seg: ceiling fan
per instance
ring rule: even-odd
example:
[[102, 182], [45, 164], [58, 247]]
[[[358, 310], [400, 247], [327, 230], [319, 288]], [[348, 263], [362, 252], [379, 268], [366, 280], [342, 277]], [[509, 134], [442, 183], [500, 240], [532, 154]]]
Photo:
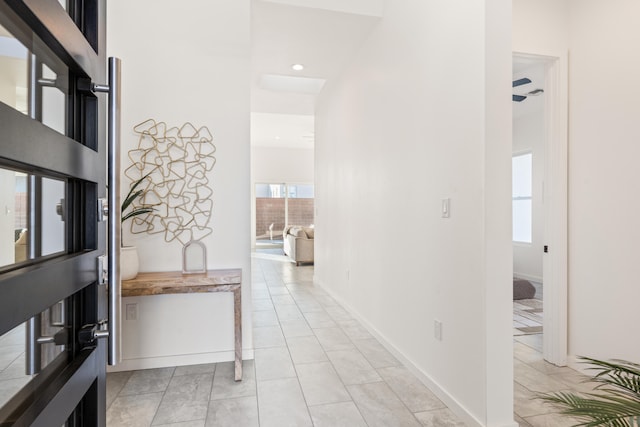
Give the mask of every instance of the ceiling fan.
[[[544, 93], [544, 89], [537, 88], [525, 94], [512, 94], [512, 100], [515, 102], [521, 102], [525, 100], [529, 96], [536, 96]], [[533, 82], [528, 78], [523, 78], [512, 81], [512, 88], [528, 84]]]

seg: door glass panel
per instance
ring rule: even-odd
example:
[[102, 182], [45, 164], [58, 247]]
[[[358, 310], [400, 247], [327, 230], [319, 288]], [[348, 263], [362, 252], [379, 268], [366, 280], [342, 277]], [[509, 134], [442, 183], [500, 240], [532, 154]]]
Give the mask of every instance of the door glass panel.
[[29, 113], [27, 100], [28, 94], [28, 71], [27, 67], [28, 49], [8, 32], [4, 27], [0, 26], [0, 101], [13, 108], [25, 114]]
[[65, 220], [64, 216], [65, 204], [65, 182], [47, 178], [42, 178], [42, 256], [50, 255], [56, 253], [64, 251], [65, 247]]
[[[0, 336], [0, 407], [3, 406], [43, 369], [48, 366], [65, 351], [68, 338], [64, 332], [67, 325], [65, 317], [65, 302], [61, 301], [34, 318], [32, 323], [26, 322]], [[34, 343], [28, 351], [28, 339], [40, 339], [41, 343]], [[56, 334], [59, 345], [55, 342], [44, 342], [51, 341]], [[33, 363], [28, 368], [27, 360], [32, 357]], [[37, 333], [34, 335], [27, 332], [29, 328]], [[64, 333], [58, 334], [61, 330]]]
[[[63, 253], [66, 249], [66, 231], [65, 204], [66, 183], [62, 180], [32, 175], [19, 171], [0, 168], [0, 268], [58, 253]], [[30, 229], [34, 230], [34, 235], [30, 237]]]
[[40, 121], [52, 129], [67, 136], [66, 122], [69, 74], [67, 69], [57, 62], [55, 65], [31, 54], [28, 48], [16, 38], [4, 27], [0, 24], [0, 101], [22, 113]]
[[66, 134], [66, 114], [67, 110], [66, 105], [67, 96], [59, 86], [66, 86], [59, 82], [57, 74], [50, 69], [46, 65], [42, 64], [42, 77], [39, 81], [42, 93], [41, 94], [42, 99], [41, 118], [42, 123], [62, 134]]

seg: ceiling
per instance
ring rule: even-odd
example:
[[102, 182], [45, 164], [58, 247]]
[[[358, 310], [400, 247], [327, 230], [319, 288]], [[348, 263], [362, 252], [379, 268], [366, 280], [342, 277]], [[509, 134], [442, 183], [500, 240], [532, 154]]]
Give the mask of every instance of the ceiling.
[[[253, 0], [251, 30], [252, 38], [251, 103], [252, 118], [251, 135], [252, 145], [309, 148], [313, 147], [313, 118], [317, 95], [327, 82], [336, 77], [352, 58], [380, 19], [384, 0]], [[305, 68], [301, 71], [295, 71], [290, 67], [294, 64], [303, 64]]]
[[312, 149], [314, 145], [314, 116], [310, 115], [296, 115], [264, 113], [251, 113], [251, 122], [252, 146], [257, 147], [274, 147], [299, 148]]
[[[259, 147], [314, 148], [314, 118], [316, 97], [325, 85], [339, 74], [352, 59], [361, 45], [380, 21], [385, 0], [252, 0], [251, 130], [251, 145]], [[513, 79], [528, 77], [533, 82], [513, 89], [513, 93], [522, 94], [537, 88], [544, 88], [544, 64], [535, 59], [516, 57], [513, 63]], [[542, 110], [544, 105], [544, 94], [537, 96], [531, 96], [521, 103], [513, 102], [513, 117], [517, 118]], [[295, 71], [290, 67], [294, 64], [302, 64], [306, 67], [301, 71]]]
[[[512, 94], [524, 94], [538, 88], [545, 90], [545, 64], [537, 59], [514, 57], [513, 62], [513, 80], [519, 79], [524, 77], [529, 78], [532, 82], [512, 89]], [[530, 96], [522, 102], [512, 102], [513, 108], [513, 117], [517, 118], [538, 112], [543, 111], [544, 105], [545, 94], [543, 93], [537, 96]]]

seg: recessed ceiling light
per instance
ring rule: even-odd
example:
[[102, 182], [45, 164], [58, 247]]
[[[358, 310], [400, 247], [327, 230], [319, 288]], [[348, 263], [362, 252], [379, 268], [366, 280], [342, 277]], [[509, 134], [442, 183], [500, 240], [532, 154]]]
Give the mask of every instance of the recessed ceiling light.
[[275, 136], [276, 141], [277, 140], [280, 140], [282, 138], [279, 136]]
[[294, 70], [297, 71], [302, 71], [304, 69], [304, 65], [302, 64], [294, 64], [290, 67]]

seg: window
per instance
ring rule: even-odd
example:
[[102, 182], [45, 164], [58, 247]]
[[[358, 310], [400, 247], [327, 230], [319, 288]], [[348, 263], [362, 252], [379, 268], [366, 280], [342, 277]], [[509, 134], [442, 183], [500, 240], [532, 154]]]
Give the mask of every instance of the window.
[[513, 242], [532, 243], [532, 154], [531, 152], [514, 156], [512, 157], [512, 194], [513, 236]]
[[260, 183], [255, 185], [256, 205], [256, 240], [277, 240], [286, 225], [296, 225], [309, 226], [314, 223], [314, 184], [285, 184]]

